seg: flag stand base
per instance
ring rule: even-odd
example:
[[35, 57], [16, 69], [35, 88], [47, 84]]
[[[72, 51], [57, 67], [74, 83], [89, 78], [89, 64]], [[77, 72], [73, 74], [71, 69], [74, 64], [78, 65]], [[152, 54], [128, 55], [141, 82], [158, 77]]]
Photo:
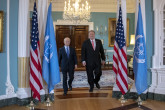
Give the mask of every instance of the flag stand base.
[[32, 100], [29, 105], [26, 106], [31, 110], [34, 110], [34, 106], [35, 106]]
[[139, 95], [137, 101], [139, 107], [142, 107], [140, 106], [144, 103], [143, 102], [140, 97]]
[[51, 106], [52, 102], [50, 100], [48, 96], [47, 99], [45, 103], [45, 104], [47, 107]]
[[121, 98], [118, 100], [120, 101], [122, 105], [127, 101], [124, 97], [124, 95], [121, 95]]

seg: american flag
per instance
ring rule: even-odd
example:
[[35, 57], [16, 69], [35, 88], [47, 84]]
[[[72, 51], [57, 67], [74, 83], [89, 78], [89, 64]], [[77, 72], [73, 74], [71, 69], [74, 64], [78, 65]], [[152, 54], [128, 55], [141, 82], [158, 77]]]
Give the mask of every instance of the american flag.
[[40, 56], [40, 51], [39, 47], [40, 47], [39, 41], [39, 37], [38, 26], [37, 14], [36, 1], [34, 4], [34, 10], [32, 16], [32, 23], [31, 38], [30, 56], [30, 86], [33, 94], [33, 98], [38, 99], [36, 100], [40, 100], [40, 91], [43, 87], [42, 76], [41, 61]]
[[122, 18], [122, 15], [121, 6], [119, 10], [119, 15], [117, 24], [116, 33], [114, 45], [113, 63], [113, 70], [116, 74], [116, 83], [118, 87], [122, 93], [123, 95], [128, 91], [127, 74], [127, 62], [126, 47], [126, 42], [124, 34], [124, 30]]

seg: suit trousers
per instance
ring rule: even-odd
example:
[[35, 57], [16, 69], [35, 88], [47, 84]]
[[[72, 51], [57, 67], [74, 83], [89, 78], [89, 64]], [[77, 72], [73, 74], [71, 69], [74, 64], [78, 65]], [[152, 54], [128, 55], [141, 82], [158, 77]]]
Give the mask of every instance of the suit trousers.
[[94, 86], [94, 82], [96, 85], [99, 81], [102, 74], [101, 68], [101, 64], [94, 63], [91, 65], [87, 65], [86, 68], [88, 80], [88, 82], [90, 86], [90, 88], [92, 88], [93, 90]]
[[[74, 78], [74, 69], [69, 69], [62, 71], [63, 75], [63, 85], [64, 93], [67, 93], [68, 89], [68, 84], [70, 88], [71, 85], [72, 87], [72, 82]], [[69, 75], [69, 80], [67, 84], [67, 78], [68, 80], [67, 76], [67, 72]]]

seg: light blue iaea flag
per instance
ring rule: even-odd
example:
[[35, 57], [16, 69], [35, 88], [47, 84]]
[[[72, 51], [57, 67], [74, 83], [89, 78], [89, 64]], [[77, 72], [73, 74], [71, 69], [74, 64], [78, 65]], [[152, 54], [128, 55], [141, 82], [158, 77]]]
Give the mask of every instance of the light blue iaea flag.
[[51, 2], [48, 9], [47, 20], [45, 35], [45, 41], [44, 48], [43, 65], [43, 70], [42, 68], [43, 76], [44, 80], [47, 82], [48, 86], [49, 94], [51, 90], [53, 90], [55, 85], [60, 82], [60, 76], [59, 65], [58, 61], [57, 48], [55, 39], [55, 35], [54, 30], [52, 17], [51, 14], [52, 4]]
[[139, 3], [139, 10], [138, 15], [137, 26], [136, 30], [135, 45], [134, 52], [133, 65], [133, 69], [135, 76], [135, 85], [137, 92], [139, 95], [145, 91], [148, 87], [147, 80], [147, 62], [146, 51], [145, 38], [143, 28], [143, 23], [142, 18], [141, 7]]

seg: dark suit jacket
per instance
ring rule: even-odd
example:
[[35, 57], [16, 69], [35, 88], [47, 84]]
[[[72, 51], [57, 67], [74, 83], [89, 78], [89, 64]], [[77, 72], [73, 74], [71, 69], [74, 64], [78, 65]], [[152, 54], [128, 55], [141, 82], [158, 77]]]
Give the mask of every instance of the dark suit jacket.
[[59, 49], [59, 64], [61, 68], [62, 71], [65, 71], [69, 69], [74, 69], [76, 64], [77, 64], [77, 59], [75, 49], [71, 47], [69, 47], [70, 49], [69, 48], [70, 52], [69, 58], [68, 59], [67, 54], [65, 50], [65, 47], [63, 47]]
[[101, 59], [105, 61], [105, 57], [104, 50], [102, 45], [101, 40], [97, 39], [95, 39], [96, 43], [95, 51], [93, 48], [90, 40], [89, 38], [88, 40], [84, 41], [82, 48], [82, 52], [80, 53], [82, 53], [81, 57], [82, 59], [80, 60], [85, 61], [86, 61], [87, 66], [90, 65], [92, 65], [94, 63], [99, 64], [101, 67]]

